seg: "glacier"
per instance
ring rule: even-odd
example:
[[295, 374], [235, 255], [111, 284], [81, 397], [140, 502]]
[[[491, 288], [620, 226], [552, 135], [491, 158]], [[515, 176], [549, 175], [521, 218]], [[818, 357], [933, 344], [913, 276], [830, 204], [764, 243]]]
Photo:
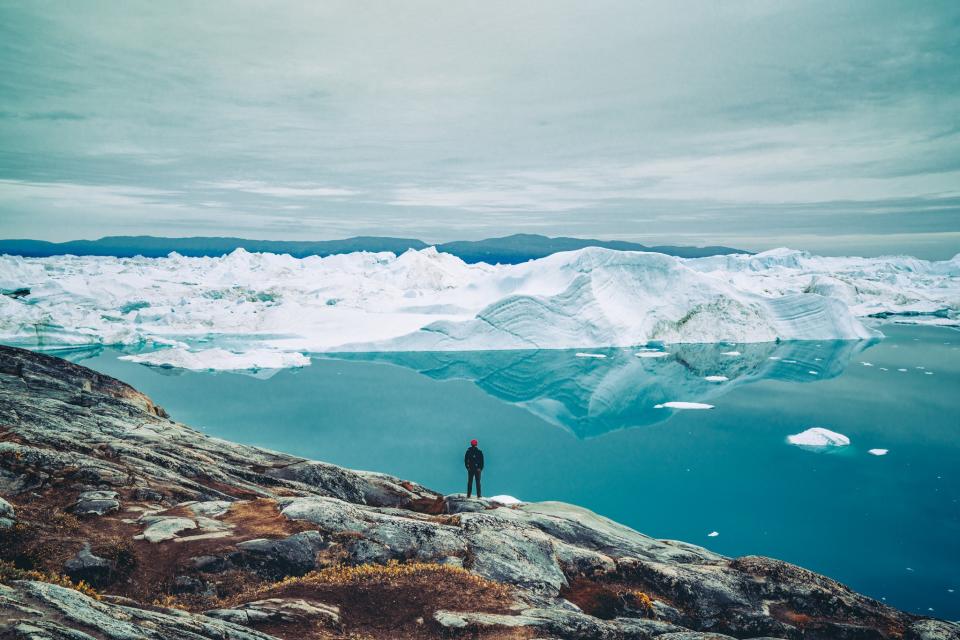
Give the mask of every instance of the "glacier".
[[111, 345], [134, 349], [141, 361], [178, 366], [177, 361], [198, 368], [229, 368], [242, 365], [244, 355], [255, 351], [253, 360], [300, 367], [303, 360], [279, 354], [332, 352], [587, 349], [693, 343], [753, 343], [798, 340], [862, 340], [880, 336], [875, 326], [885, 320], [960, 325], [960, 256], [939, 263], [909, 257], [831, 258], [788, 249], [690, 259], [652, 253], [590, 248], [556, 254], [518, 265], [467, 264], [455, 256], [429, 248], [397, 254], [364, 252], [297, 259], [288, 255], [256, 254], [240, 249], [219, 258], [187, 258], [174, 253], [164, 258], [120, 258], [61, 256], [45, 258], [0, 257], [0, 333], [0, 342], [46, 350]]

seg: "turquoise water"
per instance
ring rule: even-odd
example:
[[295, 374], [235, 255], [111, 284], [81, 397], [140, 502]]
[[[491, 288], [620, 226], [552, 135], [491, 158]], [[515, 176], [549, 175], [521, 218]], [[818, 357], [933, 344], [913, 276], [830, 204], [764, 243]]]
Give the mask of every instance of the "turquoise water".
[[[194, 373], [150, 368], [121, 361], [109, 350], [84, 358], [83, 364], [123, 379], [146, 392], [178, 419], [218, 436], [358, 468], [389, 472], [446, 492], [464, 491], [462, 454], [470, 437], [478, 438], [487, 458], [485, 494], [510, 494], [526, 500], [561, 500], [580, 504], [653, 536], [691, 541], [728, 555], [761, 554], [781, 558], [827, 574], [856, 589], [905, 609], [957, 620], [960, 611], [960, 333], [951, 329], [886, 325], [887, 338], [879, 343], [800, 343], [672, 347], [668, 358], [637, 358], [632, 350], [591, 350], [607, 358], [583, 358], [570, 351], [395, 354], [361, 354], [316, 358], [309, 368], [282, 371], [266, 379], [239, 374]], [[851, 446], [825, 453], [787, 445], [785, 437], [818, 425], [850, 436]], [[716, 406], [703, 412], [657, 409], [654, 405], [671, 400], [705, 402]], [[706, 374], [729, 377], [723, 384], [704, 381]], [[871, 448], [890, 449], [887, 456], [868, 455]]]

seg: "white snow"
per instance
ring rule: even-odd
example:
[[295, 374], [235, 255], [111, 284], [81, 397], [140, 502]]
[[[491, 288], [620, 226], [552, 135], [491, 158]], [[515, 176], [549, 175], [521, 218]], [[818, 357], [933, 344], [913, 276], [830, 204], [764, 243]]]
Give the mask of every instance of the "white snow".
[[668, 408], [684, 410], [705, 410], [714, 408], [714, 405], [694, 402], [671, 401], [660, 404], [656, 404], [654, 408]]
[[216, 348], [193, 351], [183, 347], [176, 347], [140, 354], [123, 356], [119, 359], [151, 365], [197, 370], [238, 370], [277, 369], [291, 367], [302, 367], [310, 364], [310, 359], [301, 353], [259, 349], [238, 353]]
[[875, 456], [882, 456], [887, 454], [889, 450], [885, 449], [875, 448], [876, 449], [872, 449], [868, 450], [868, 453]]
[[798, 434], [790, 435], [787, 439], [790, 444], [812, 447], [823, 447], [846, 446], [850, 444], [849, 438], [842, 434], [820, 427], [812, 427]]
[[729, 380], [728, 376], [718, 375], [710, 375], [704, 377], [704, 380], [711, 382], [724, 382]]
[[783, 249], [758, 254], [682, 259], [654, 253], [617, 251], [595, 248], [560, 253], [518, 265], [469, 264], [432, 248], [400, 254], [367, 252], [299, 259], [286, 255], [252, 254], [241, 249], [219, 258], [188, 258], [175, 254], [159, 259], [61, 256], [49, 258], [0, 257], [0, 284], [30, 288], [31, 294], [19, 300], [0, 295], [0, 342], [50, 349], [92, 345], [136, 346], [171, 341], [197, 349], [227, 348], [236, 354], [261, 350], [295, 353], [330, 351], [528, 349], [627, 347], [640, 344], [711, 343], [741, 344], [782, 340], [857, 340], [879, 335], [858, 319], [866, 316], [895, 314], [897, 321], [960, 324], [960, 256], [938, 263], [903, 257], [871, 258], [829, 258]]
[[499, 503], [504, 505], [508, 505], [523, 504], [521, 500], [509, 495], [499, 495], [488, 498], [491, 501]]

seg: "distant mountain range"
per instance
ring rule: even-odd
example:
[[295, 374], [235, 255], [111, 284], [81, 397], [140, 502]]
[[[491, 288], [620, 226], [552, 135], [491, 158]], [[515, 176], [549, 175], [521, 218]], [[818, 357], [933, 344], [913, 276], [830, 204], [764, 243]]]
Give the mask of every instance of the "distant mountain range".
[[[240, 248], [253, 252], [265, 252], [291, 255], [295, 257], [324, 256], [361, 251], [378, 252], [387, 251], [399, 254], [409, 249], [421, 249], [432, 246], [418, 239], [366, 236], [361, 236], [338, 240], [312, 241], [286, 241], [254, 240], [226, 237], [204, 237], [170, 238], [147, 236], [111, 236], [95, 240], [80, 240], [57, 243], [25, 239], [0, 240], [0, 253], [30, 257], [44, 257], [60, 255], [89, 255], [123, 257], [164, 257], [174, 251], [187, 257], [218, 257]], [[438, 251], [453, 254], [468, 263], [516, 264], [558, 253], [592, 246], [620, 250], [656, 252], [686, 258], [749, 252], [722, 246], [695, 247], [683, 246], [646, 246], [638, 243], [563, 237], [549, 237], [532, 234], [517, 234], [508, 236], [475, 241], [457, 241], [433, 245]]]

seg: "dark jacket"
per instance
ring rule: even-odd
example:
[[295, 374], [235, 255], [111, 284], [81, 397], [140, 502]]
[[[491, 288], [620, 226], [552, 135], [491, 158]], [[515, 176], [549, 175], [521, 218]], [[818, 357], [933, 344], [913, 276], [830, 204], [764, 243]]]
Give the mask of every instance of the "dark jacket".
[[482, 452], [477, 446], [470, 446], [465, 453], [464, 462], [466, 469], [474, 471], [479, 471], [483, 469], [484, 465], [484, 457]]

